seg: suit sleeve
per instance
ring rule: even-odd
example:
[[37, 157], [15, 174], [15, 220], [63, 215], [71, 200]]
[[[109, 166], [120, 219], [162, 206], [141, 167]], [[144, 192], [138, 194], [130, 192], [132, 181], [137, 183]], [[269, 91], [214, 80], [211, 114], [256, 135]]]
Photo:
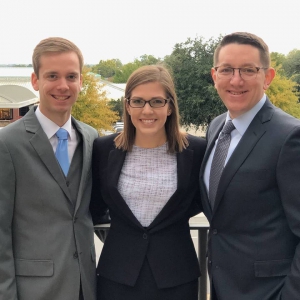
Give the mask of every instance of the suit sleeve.
[[299, 244], [300, 238], [300, 128], [296, 127], [287, 138], [285, 143], [282, 148], [277, 167], [277, 175], [278, 185], [284, 209], [287, 219], [287, 221], [292, 231], [296, 238], [297, 243], [290, 272], [286, 278], [282, 291], [281, 300], [296, 300], [300, 299], [300, 242]]
[[193, 216], [203, 211], [202, 203], [200, 193], [199, 178], [200, 168], [202, 163], [206, 148], [206, 140], [202, 138], [198, 137], [191, 137], [190, 135], [190, 139], [193, 138], [194, 144], [193, 142], [194, 156], [193, 163], [194, 167], [193, 176], [192, 180], [194, 180], [194, 184], [196, 187], [195, 194], [192, 202], [191, 215], [192, 216]]
[[[93, 149], [92, 162], [92, 178], [93, 176], [92, 192], [90, 206], [90, 210], [92, 218], [94, 225], [101, 224], [110, 223], [110, 217], [108, 208], [106, 204], [103, 199], [101, 191], [101, 180], [100, 175], [101, 169], [100, 167], [101, 149], [102, 148], [98, 149], [97, 144], [97, 138], [94, 143]], [[101, 230], [95, 230], [96, 235], [97, 235], [103, 243], [105, 240], [107, 235], [107, 231]]]
[[12, 219], [13, 221], [15, 190], [15, 174], [12, 160], [9, 152], [3, 141], [0, 139], [0, 300], [17, 300], [17, 293], [15, 277], [15, 270], [13, 252]]

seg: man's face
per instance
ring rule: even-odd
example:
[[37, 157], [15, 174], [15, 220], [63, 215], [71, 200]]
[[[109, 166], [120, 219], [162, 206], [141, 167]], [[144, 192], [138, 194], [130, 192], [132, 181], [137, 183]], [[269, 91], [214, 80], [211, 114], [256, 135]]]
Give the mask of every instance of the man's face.
[[[42, 55], [40, 59], [39, 79], [35, 73], [33, 73], [31, 79], [33, 87], [36, 91], [39, 91], [40, 97], [40, 109], [43, 114], [55, 123], [59, 120], [66, 122], [71, 114], [71, 109], [76, 100], [81, 89], [82, 81], [82, 77], [80, 71], [80, 66], [78, 57], [75, 52], [65, 52], [61, 53], [51, 53]], [[61, 126], [64, 124], [57, 124]]]
[[[243, 80], [240, 75], [238, 70], [235, 70], [234, 74], [231, 78], [225, 79], [220, 79], [217, 75], [217, 71], [213, 68], [211, 72], [218, 94], [229, 111], [231, 118], [235, 118], [243, 114], [251, 109], [259, 102], [275, 75], [274, 69], [270, 68], [266, 70], [259, 70], [256, 77], [252, 78], [249, 80]], [[233, 68], [250, 67], [264, 67], [260, 60], [260, 54], [258, 49], [250, 45], [243, 45], [232, 43], [234, 44], [229, 44], [220, 49], [217, 66], [224, 66]]]

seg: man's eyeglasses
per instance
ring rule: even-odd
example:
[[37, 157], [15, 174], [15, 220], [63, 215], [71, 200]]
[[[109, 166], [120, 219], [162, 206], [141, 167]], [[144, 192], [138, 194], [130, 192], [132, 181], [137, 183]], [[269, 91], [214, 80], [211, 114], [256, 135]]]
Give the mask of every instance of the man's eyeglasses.
[[269, 68], [259, 67], [249, 67], [235, 68], [224, 66], [218, 66], [214, 68], [217, 73], [217, 76], [219, 79], [230, 80], [234, 75], [235, 70], [239, 70], [239, 74], [243, 80], [249, 80], [254, 79], [256, 78], [259, 71], [260, 70], [262, 69], [265, 70]]
[[126, 99], [127, 103], [133, 108], [143, 108], [146, 104], [147, 103], [153, 108], [158, 108], [163, 107], [170, 101], [169, 99], [155, 98], [152, 99], [147, 101], [143, 99], [139, 98], [133, 98], [131, 99]]

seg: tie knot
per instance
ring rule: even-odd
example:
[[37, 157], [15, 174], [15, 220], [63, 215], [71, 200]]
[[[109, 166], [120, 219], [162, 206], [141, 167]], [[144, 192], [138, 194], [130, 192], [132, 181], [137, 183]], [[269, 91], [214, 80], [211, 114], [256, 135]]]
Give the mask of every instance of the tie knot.
[[67, 130], [66, 130], [62, 128], [61, 128], [56, 132], [56, 136], [57, 136], [59, 140], [67, 140], [68, 138], [68, 134]]
[[232, 120], [228, 120], [223, 128], [222, 133], [225, 134], [230, 134], [235, 128], [234, 123], [233, 125]]

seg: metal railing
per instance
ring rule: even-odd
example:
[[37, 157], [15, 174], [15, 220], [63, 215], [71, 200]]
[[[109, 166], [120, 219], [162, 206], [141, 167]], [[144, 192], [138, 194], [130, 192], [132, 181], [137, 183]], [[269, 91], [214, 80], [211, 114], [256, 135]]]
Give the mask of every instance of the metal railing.
[[[207, 233], [209, 226], [205, 224], [190, 223], [190, 230], [197, 230], [198, 236], [198, 243], [197, 247], [198, 253], [198, 258], [202, 276], [199, 279], [199, 285], [198, 300], [207, 300], [207, 267], [206, 260], [207, 238]], [[109, 230], [110, 226], [110, 224], [103, 224], [99, 225], [95, 225], [94, 227], [95, 231], [100, 230]]]

